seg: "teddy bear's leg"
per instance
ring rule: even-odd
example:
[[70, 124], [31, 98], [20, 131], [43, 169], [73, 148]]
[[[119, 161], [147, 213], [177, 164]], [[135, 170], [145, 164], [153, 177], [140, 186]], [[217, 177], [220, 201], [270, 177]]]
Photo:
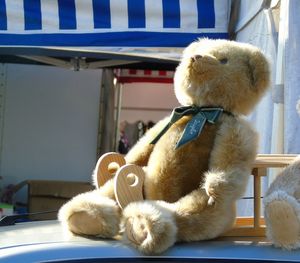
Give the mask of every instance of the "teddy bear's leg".
[[231, 201], [229, 203], [226, 199], [222, 204], [215, 203], [214, 205], [208, 205], [208, 197], [204, 189], [199, 188], [176, 202], [171, 204], [163, 201], [147, 201], [132, 203], [127, 206], [124, 210], [121, 224], [123, 233], [123, 238], [125, 242], [129, 243], [144, 253], [149, 254], [161, 253], [173, 245], [177, 241], [191, 241], [208, 239], [213, 238], [221, 234], [227, 230], [232, 226], [235, 217], [234, 208]]
[[173, 205], [162, 201], [153, 201], [147, 200], [145, 201], [130, 203], [123, 211], [123, 215], [121, 223], [121, 230], [123, 233], [123, 241], [135, 247], [145, 254], [151, 254], [160, 253], [164, 251], [175, 243], [177, 234], [177, 229]]
[[210, 197], [206, 193], [205, 189], [199, 188], [176, 202], [176, 209], [175, 211], [178, 228], [177, 240], [182, 241], [195, 241], [212, 239], [217, 237], [229, 230], [233, 226], [235, 218], [235, 203], [233, 203], [231, 198], [222, 198], [222, 200], [218, 199], [212, 204], [209, 201]]
[[120, 216], [121, 212], [119, 207], [114, 199], [113, 184], [113, 180], [110, 180], [99, 189], [84, 193], [78, 195], [62, 206], [58, 213], [58, 217], [62, 224], [65, 231], [80, 235], [89, 235], [106, 237], [110, 238], [118, 234], [119, 230]]
[[281, 247], [287, 249], [293, 249], [300, 248], [300, 206], [297, 200], [293, 197], [282, 191], [277, 191], [266, 197], [264, 201], [265, 205], [265, 217], [267, 229], [267, 235], [268, 239], [272, 241], [275, 246]]

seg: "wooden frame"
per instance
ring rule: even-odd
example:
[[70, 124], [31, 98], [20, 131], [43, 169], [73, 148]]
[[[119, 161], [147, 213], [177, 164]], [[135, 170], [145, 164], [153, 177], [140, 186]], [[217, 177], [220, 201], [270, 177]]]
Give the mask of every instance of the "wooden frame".
[[253, 167], [252, 174], [254, 178], [253, 182], [254, 196], [254, 214], [253, 218], [245, 217], [238, 217], [234, 226], [233, 229], [223, 235], [225, 237], [265, 237], [265, 224], [264, 219], [261, 215], [261, 180], [262, 176], [267, 176], [267, 168], [283, 168], [293, 162], [297, 155], [283, 154], [261, 154], [256, 156], [257, 157]]

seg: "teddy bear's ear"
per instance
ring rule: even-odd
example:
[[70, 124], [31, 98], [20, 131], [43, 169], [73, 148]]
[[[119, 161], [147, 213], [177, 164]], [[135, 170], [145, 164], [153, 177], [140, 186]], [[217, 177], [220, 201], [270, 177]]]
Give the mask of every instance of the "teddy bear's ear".
[[259, 51], [255, 51], [251, 53], [247, 62], [247, 65], [249, 69], [249, 77], [253, 88], [258, 91], [262, 91], [266, 89], [268, 87], [269, 83], [270, 74], [269, 69], [269, 64], [267, 60], [263, 54]]

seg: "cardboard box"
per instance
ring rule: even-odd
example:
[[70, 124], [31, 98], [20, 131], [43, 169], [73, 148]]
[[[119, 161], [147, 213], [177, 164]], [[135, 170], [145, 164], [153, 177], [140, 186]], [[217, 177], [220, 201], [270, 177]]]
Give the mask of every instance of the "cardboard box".
[[81, 193], [89, 191], [95, 188], [93, 185], [87, 182], [81, 182], [59, 181], [35, 180], [29, 180], [25, 182], [28, 186], [28, 212], [37, 214], [30, 216], [30, 220], [43, 220], [56, 219], [59, 208], [65, 203], [73, 197]]

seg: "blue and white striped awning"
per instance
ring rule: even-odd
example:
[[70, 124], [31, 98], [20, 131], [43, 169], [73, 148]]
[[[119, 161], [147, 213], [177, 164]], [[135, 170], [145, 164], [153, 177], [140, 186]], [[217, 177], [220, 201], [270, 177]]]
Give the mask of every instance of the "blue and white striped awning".
[[199, 37], [222, 38], [227, 38], [227, 31], [230, 9], [230, 0], [0, 0], [0, 46], [43, 46], [104, 47], [183, 47]]

